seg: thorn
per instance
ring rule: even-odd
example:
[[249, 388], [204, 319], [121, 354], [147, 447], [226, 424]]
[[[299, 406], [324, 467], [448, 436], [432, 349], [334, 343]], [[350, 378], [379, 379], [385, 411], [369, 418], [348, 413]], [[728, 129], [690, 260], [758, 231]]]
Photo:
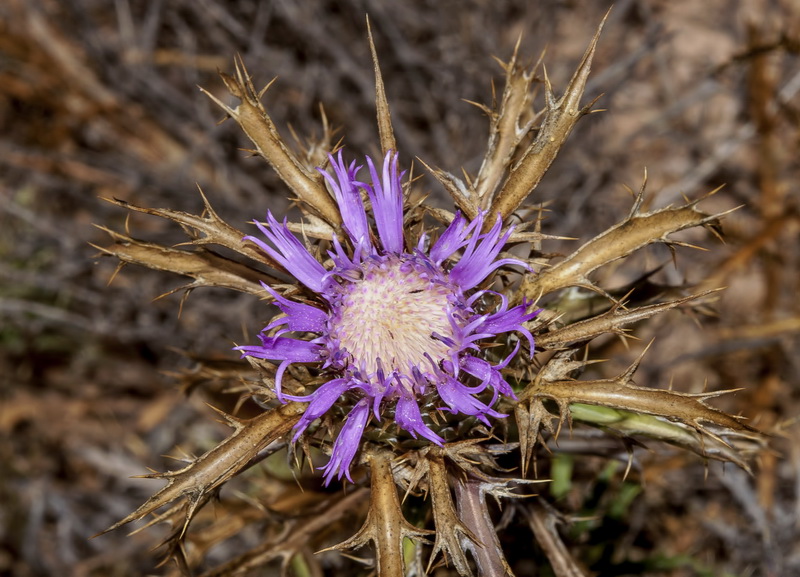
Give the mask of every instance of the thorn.
[[110, 286], [113, 281], [114, 281], [118, 274], [127, 264], [128, 263], [123, 262], [119, 262], [116, 267], [112, 275], [107, 284], [107, 286]]
[[710, 250], [704, 247], [686, 242], [674, 240], [670, 240], [668, 241], [663, 241], [666, 245], [678, 246], [698, 250], [705, 252], [709, 252], [707, 251]]
[[649, 349], [654, 343], [655, 339], [653, 338], [646, 346], [639, 356], [618, 378], [622, 383], [628, 384], [632, 379], [633, 375], [636, 371], [640, 365], [644, 357], [647, 353]]
[[244, 421], [220, 409], [209, 403], [205, 403], [207, 407], [211, 409], [222, 417], [223, 421], [237, 431], [244, 427], [245, 425]]
[[330, 128], [329, 121], [322, 102], [320, 102], [319, 105], [320, 118], [322, 125], [323, 130], [323, 134], [328, 134]]
[[473, 187], [473, 183], [468, 173], [464, 167], [462, 167], [462, 174], [465, 181], [468, 189], [472, 189]]
[[555, 96], [553, 92], [551, 83], [547, 72], [546, 65], [542, 64], [543, 75], [543, 79], [545, 90], [545, 94], [546, 104], [549, 109], [553, 109], [557, 107]]
[[[491, 118], [494, 118], [495, 114], [494, 109], [494, 94], [493, 95], [493, 107], [490, 107], [484, 104], [474, 101], [466, 99], [460, 99], [466, 103], [475, 106]], [[494, 92], [494, 86], [492, 91]]]
[[271, 79], [258, 94], [257, 97], [259, 101], [260, 101], [263, 96], [276, 81], [277, 81], [278, 77], [276, 76]]
[[[648, 177], [647, 169], [645, 166], [643, 173], [643, 179], [639, 191], [635, 195], [634, 203], [629, 214], [627, 219], [630, 220], [637, 216], [639, 214], [644, 198]], [[632, 190], [628, 187], [625, 187], [629, 190]]]
[[179, 306], [177, 318], [181, 319], [184, 304], [188, 298], [191, 292], [192, 288], [186, 288], [182, 294], [179, 302]]
[[624, 482], [627, 478], [630, 472], [632, 467], [634, 454], [632, 449], [629, 445], [627, 448], [628, 455], [627, 464], [622, 480]]
[[209, 201], [201, 187], [199, 183], [196, 185], [204, 205], [204, 209], [208, 212], [210, 218], [214, 220], [220, 220], [218, 216], [212, 207]]
[[[223, 110], [225, 111], [228, 116], [236, 118], [236, 110], [232, 109], [228, 105], [224, 103], [218, 98], [205, 89], [201, 87], [200, 91], [208, 97]], [[238, 94], [234, 93], [230, 86], [227, 86], [234, 96], [239, 97]], [[221, 119], [218, 124], [221, 124], [228, 117]]]

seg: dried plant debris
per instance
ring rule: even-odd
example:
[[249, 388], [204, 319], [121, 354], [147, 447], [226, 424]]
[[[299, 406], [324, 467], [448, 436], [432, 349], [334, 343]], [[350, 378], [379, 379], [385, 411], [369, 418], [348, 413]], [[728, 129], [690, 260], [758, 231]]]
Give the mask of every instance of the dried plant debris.
[[[409, 178], [399, 163], [387, 95], [371, 34], [381, 159], [367, 158], [364, 169], [344, 149], [333, 146], [329, 127], [313, 152], [297, 150], [280, 135], [241, 57], [235, 59], [235, 74], [222, 77], [237, 106], [208, 94], [241, 128], [286, 186], [303, 217], [299, 222], [276, 218], [264, 205], [254, 217], [259, 234], [247, 235], [218, 216], [204, 196], [204, 214], [139, 207], [117, 199], [118, 206], [175, 222], [190, 238], [179, 247], [164, 246], [103, 227], [113, 242], [100, 250], [120, 260], [192, 278], [184, 288], [222, 287], [257, 296], [277, 310], [258, 338], [236, 348], [244, 356], [239, 392], [261, 412], [247, 420], [223, 413], [235, 433], [180, 470], [150, 475], [168, 484], [111, 529], [149, 515], [174, 527], [164, 543], [183, 574], [244, 575], [265, 565], [280, 563], [284, 575], [369, 574], [396, 577], [437, 573], [486, 576], [514, 575], [504, 548], [504, 530], [513, 523], [527, 527], [540, 553], [531, 557], [560, 576], [587, 575], [556, 527], [562, 521], [544, 494], [533, 497], [546, 483], [547, 461], [559, 454], [558, 435], [585, 426], [622, 441], [631, 459], [645, 444], [676, 447], [751, 471], [753, 457], [764, 450], [764, 437], [742, 417], [711, 406], [708, 401], [729, 391], [682, 393], [659, 382], [633, 383], [645, 354], [615, 378], [579, 378], [594, 363], [593, 344], [605, 336], [632, 337], [634, 328], [672, 310], [690, 311], [714, 297], [715, 290], [664, 286], [646, 298], [640, 281], [622, 291], [604, 286], [596, 274], [656, 243], [687, 247], [673, 236], [686, 229], [705, 228], [718, 235], [725, 212], [707, 214], [697, 206], [706, 198], [644, 212], [644, 185], [627, 217], [562, 257], [542, 253], [543, 242], [559, 237], [541, 234], [541, 218], [515, 226], [515, 214], [542, 214], [530, 198], [576, 124], [594, 105], [584, 95], [602, 23], [559, 99], [540, 61], [533, 70], [521, 68], [517, 51], [505, 65], [505, 86], [498, 101], [481, 107], [491, 120], [485, 156], [477, 174], [460, 178], [421, 162], [452, 196], [453, 211], [427, 205], [424, 179]], [[262, 542], [210, 569], [201, 553], [254, 526]], [[226, 496], [219, 505], [233, 516], [210, 521], [199, 516], [228, 482], [247, 477], [243, 508]], [[575, 288], [589, 290], [602, 304], [569, 315], [562, 306]], [[544, 108], [536, 109], [538, 87], [543, 90]], [[252, 475], [256, 463], [263, 467], [263, 476]]]

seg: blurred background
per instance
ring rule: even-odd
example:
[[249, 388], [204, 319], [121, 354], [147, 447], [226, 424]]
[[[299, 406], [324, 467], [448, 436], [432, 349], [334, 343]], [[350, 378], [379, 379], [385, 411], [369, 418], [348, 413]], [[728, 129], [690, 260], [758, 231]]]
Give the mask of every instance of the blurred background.
[[[138, 0], [4, 0], [0, 10], [0, 575], [156, 575], [158, 528], [129, 537], [125, 529], [90, 539], [140, 505], [161, 483], [130, 476], [177, 466], [162, 455], [201, 454], [228, 433], [205, 403], [215, 392], [187, 396], [173, 375], [196, 368], [196, 358], [236, 361], [232, 346], [252, 337], [268, 320], [268, 311], [250, 296], [212, 290], [192, 293], [179, 314], [180, 295], [154, 300], [183, 282], [167, 274], [128, 266], [115, 276], [116, 263], [91, 246], [110, 243], [97, 224], [124, 231], [128, 214], [102, 197], [196, 213], [202, 209], [198, 184], [222, 218], [244, 231], [269, 208], [279, 214], [287, 210], [286, 192], [262, 160], [248, 154], [244, 136], [197, 87], [230, 102], [217, 71], [231, 72], [238, 53], [259, 86], [278, 78], [262, 100], [284, 135], [300, 139], [322, 134], [320, 104], [351, 155], [378, 153], [372, 69], [364, 19], [369, 13], [403, 164], [416, 158], [454, 173], [477, 171], [485, 149], [489, 121], [470, 101], [490, 104], [504, 77], [495, 59], [508, 60], [520, 38], [520, 61], [534, 64], [542, 54], [556, 93], [564, 88], [610, 1], [375, 1]], [[626, 555], [586, 562], [599, 575], [800, 575], [800, 437], [796, 420], [800, 406], [800, 224], [798, 217], [800, 170], [800, 1], [782, 0], [684, 2], [617, 0], [599, 43], [585, 101], [600, 95], [599, 112], [583, 119], [530, 201], [548, 204], [544, 232], [587, 240], [625, 217], [647, 168], [649, 207], [658, 208], [725, 187], [701, 206], [708, 212], [739, 208], [723, 220], [724, 243], [706, 232], [691, 231], [679, 238], [706, 250], [677, 249], [675, 263], [667, 248], [655, 248], [597, 280], [610, 289], [664, 264], [651, 279], [668, 286], [728, 287], [703, 316], [674, 312], [635, 331], [638, 341], [598, 343], [599, 375], [616, 375], [654, 338], [636, 383], [685, 391], [742, 389], [714, 402], [770, 433], [771, 450], [754, 457], [754, 476], [682, 453], [648, 463], [628, 499], [619, 482], [599, 477], [559, 496], [566, 511], [586, 507], [587, 491], [596, 498], [588, 516], [614, 504], [619, 523], [607, 535]], [[165, 243], [185, 241], [182, 231], [159, 219], [137, 215], [129, 223], [132, 236]], [[432, 178], [424, 178], [434, 204], [450, 206]], [[545, 245], [547, 251], [570, 251], [576, 240]], [[575, 532], [573, 546], [599, 541]]]

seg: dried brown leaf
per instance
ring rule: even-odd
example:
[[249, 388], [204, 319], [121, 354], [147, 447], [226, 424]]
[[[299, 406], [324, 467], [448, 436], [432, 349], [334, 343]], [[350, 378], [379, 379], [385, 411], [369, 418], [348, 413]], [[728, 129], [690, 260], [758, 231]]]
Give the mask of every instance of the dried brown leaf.
[[375, 544], [378, 575], [382, 577], [405, 577], [402, 542], [404, 538], [422, 539], [432, 532], [418, 529], [406, 521], [401, 510], [391, 464], [391, 457], [384, 452], [376, 452], [367, 455], [370, 466], [371, 478], [371, 492], [369, 512], [362, 528], [349, 539], [331, 548], [336, 550], [360, 548], [371, 541]]
[[[727, 446], [723, 436], [730, 435], [751, 438], [760, 435], [756, 429], [742, 422], [742, 418], [711, 407], [705, 403], [709, 399], [731, 391], [722, 391], [694, 394], [632, 385], [632, 378], [641, 361], [641, 357], [624, 372], [615, 378], [585, 381], [569, 380], [548, 380], [541, 377], [541, 373], [519, 394], [519, 402], [515, 412], [520, 432], [520, 440], [524, 470], [531, 455], [541, 424], [550, 422], [552, 415], [544, 406], [542, 400], [548, 399], [556, 403], [560, 411], [559, 424], [566, 420], [571, 423], [570, 405], [578, 403], [612, 408], [644, 415], [651, 415], [682, 424], [707, 437]], [[702, 451], [703, 456], [732, 461], [741, 466], [747, 467], [742, 458], [731, 458], [731, 453]], [[722, 429], [721, 434], [712, 430], [708, 425]], [[702, 440], [697, 440], [702, 450]]]
[[343, 518], [359, 510], [368, 497], [369, 489], [360, 488], [345, 496], [333, 498], [323, 509], [310, 516], [290, 521], [288, 530], [280, 532], [276, 538], [268, 540], [251, 550], [203, 574], [199, 577], [231, 577], [249, 574], [253, 571], [276, 559], [282, 559], [284, 572], [293, 556], [304, 550], [315, 536]]
[[586, 577], [586, 573], [580, 569], [564, 544], [556, 528], [557, 519], [554, 513], [546, 508], [537, 500], [530, 505], [526, 512], [529, 524], [539, 545], [545, 553], [556, 577]]
[[336, 130], [332, 129], [328, 121], [323, 105], [320, 103], [319, 108], [322, 127], [322, 133], [321, 137], [312, 136], [304, 141], [298, 136], [291, 125], [288, 126], [294, 140], [301, 155], [302, 165], [307, 169], [315, 169], [323, 165], [328, 162], [328, 154], [337, 147], [333, 142], [333, 137]]
[[264, 297], [265, 292], [259, 282], [279, 282], [261, 272], [203, 248], [187, 251], [135, 239], [102, 226], [97, 226], [112, 237], [116, 243], [108, 247], [95, 246], [104, 253], [117, 257], [120, 261], [145, 266], [156, 270], [167, 271], [193, 278], [193, 282], [173, 290], [166, 294], [184, 290], [189, 290], [200, 287], [224, 287]]
[[183, 531], [187, 527], [199, 505], [222, 484], [248, 467], [265, 447], [289, 431], [300, 418], [308, 404], [294, 402], [290, 402], [249, 420], [239, 420], [220, 412], [235, 429], [233, 434], [209, 451], [181, 470], [148, 475], [144, 478], [166, 479], [168, 484], [156, 493], [135, 511], [108, 529], [104, 533], [143, 517], [179, 498], [186, 498], [188, 503]]
[[568, 325], [550, 332], [537, 334], [536, 339], [536, 345], [538, 349], [548, 349], [559, 348], [570, 344], [586, 342], [598, 336], [611, 333], [622, 335], [624, 332], [623, 327], [675, 308], [688, 302], [702, 298], [720, 289], [695, 294], [679, 299], [630, 309], [626, 309], [622, 304], [617, 303], [608, 311], [600, 315]]
[[245, 234], [222, 220], [213, 209], [204, 194], [200, 191], [204, 204], [204, 211], [202, 215], [196, 215], [180, 211], [169, 209], [140, 207], [118, 199], [103, 199], [126, 209], [167, 219], [177, 223], [190, 235], [192, 245], [205, 245], [214, 244], [225, 247], [239, 254], [274, 267], [278, 266], [267, 255], [242, 241]]
[[[504, 219], [517, 209], [536, 187], [548, 169], [579, 119], [590, 112], [593, 102], [583, 107], [580, 104], [589, 74], [597, 43], [608, 13], [607, 13], [587, 49], [563, 96], [557, 101], [545, 73], [545, 83], [546, 113], [536, 138], [510, 172], [499, 193], [490, 206], [489, 215], [498, 214]], [[494, 223], [494, 218], [487, 218], [484, 227], [484, 232], [488, 231]]]
[[382, 152], [384, 156], [390, 151], [397, 151], [397, 147], [392, 126], [389, 106], [379, 65], [368, 16], [367, 18], [367, 26], [368, 38], [374, 67], [376, 96], [377, 121]]
[[463, 181], [455, 176], [442, 170], [433, 168], [420, 159], [418, 159], [429, 172], [443, 185], [445, 189], [450, 195], [458, 208], [463, 212], [465, 216], [471, 220], [477, 216], [478, 212], [478, 205], [473, 201], [472, 196]]
[[[530, 87], [534, 77], [533, 71], [526, 71], [517, 64], [519, 45], [518, 39], [511, 60], [502, 66], [506, 73], [505, 87], [498, 110], [485, 109], [491, 120], [490, 132], [486, 153], [474, 184], [475, 201], [484, 209], [488, 207], [501, 180], [521, 140], [530, 131], [537, 116], [523, 121], [523, 116], [528, 113], [530, 97]], [[540, 60], [533, 69], [539, 68]]]
[[548, 430], [552, 429], [551, 421], [556, 417], [547, 410], [542, 402], [538, 401], [517, 402], [514, 410], [515, 420], [517, 424], [519, 437], [521, 461], [521, 471], [523, 479], [528, 476], [528, 470], [542, 425]]
[[668, 239], [669, 235], [688, 228], [700, 226], [713, 226], [725, 213], [709, 215], [698, 210], [696, 205], [703, 200], [702, 198], [679, 207], [670, 206], [644, 214], [638, 213], [643, 197], [643, 185], [629, 217], [590, 240], [560, 262], [536, 274], [530, 274], [525, 277], [516, 297], [520, 301], [523, 297], [533, 300], [555, 291], [572, 286], [580, 286], [604, 293], [587, 278], [590, 273], [604, 265], [624, 257], [639, 249], [656, 242], [661, 242], [669, 245], [680, 244]]
[[459, 519], [451, 495], [448, 474], [443, 456], [437, 451], [433, 450], [428, 453], [426, 460], [428, 472], [428, 484], [431, 496], [436, 536], [427, 571], [429, 572], [432, 564], [439, 552], [446, 553], [460, 575], [465, 576], [471, 576], [472, 572], [462, 545], [462, 540], [467, 539], [471, 541], [476, 545], [480, 545], [475, 536]]
[[220, 100], [204, 90], [207, 95], [238, 123], [256, 147], [256, 151], [269, 163], [283, 181], [302, 202], [333, 226], [338, 226], [341, 222], [341, 217], [336, 204], [323, 185], [321, 175], [306, 168], [288, 148], [260, 100], [266, 88], [260, 92], [256, 90], [245, 68], [241, 58], [237, 57], [235, 63], [235, 77], [221, 74], [223, 81], [231, 94], [242, 101], [236, 108], [229, 107]]
[[185, 500], [174, 505], [164, 512], [150, 519], [147, 524], [132, 532], [134, 534], [160, 523], [169, 523], [173, 528], [158, 547], [166, 547], [162, 565], [171, 559], [188, 567], [196, 566], [201, 563], [210, 549], [241, 532], [246, 526], [263, 521], [266, 514], [264, 510], [244, 501], [233, 503], [227, 501], [224, 505], [225, 515], [220, 515], [216, 507], [203, 510], [206, 502], [216, 495], [210, 492], [194, 509], [196, 513], [196, 523], [202, 526], [202, 530], [195, 533], [183, 536], [187, 508], [193, 507], [191, 503]]
[[302, 236], [322, 240], [332, 241], [335, 231], [332, 227], [323, 220], [313, 215], [307, 214], [302, 223], [287, 222], [287, 227], [293, 232]]

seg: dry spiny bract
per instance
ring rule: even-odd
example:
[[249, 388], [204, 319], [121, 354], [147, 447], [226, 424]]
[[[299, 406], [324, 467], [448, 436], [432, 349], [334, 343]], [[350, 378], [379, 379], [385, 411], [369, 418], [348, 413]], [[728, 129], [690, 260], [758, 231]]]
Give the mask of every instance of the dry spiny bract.
[[[249, 420], [222, 413], [234, 431], [230, 437], [180, 470], [150, 475], [168, 484], [114, 528], [151, 514], [174, 527], [164, 545], [186, 575], [241, 575], [267, 564], [281, 562], [284, 571], [299, 575], [348, 574], [423, 575], [445, 564], [460, 575], [512, 575], [500, 530], [515, 517], [527, 524], [558, 576], [583, 574], [555, 529], [556, 512], [539, 491], [538, 464], [561, 449], [552, 442], [564, 426], [590, 425], [624, 440], [629, 449], [642, 438], [659, 440], [748, 469], [747, 450], [761, 443], [757, 432], [739, 419], [705, 403], [720, 393], [688, 394], [632, 383], [641, 358], [614, 379], [578, 380], [591, 361], [585, 354], [590, 341], [607, 334], [624, 337], [631, 325], [677, 307], [687, 310], [713, 295], [714, 290], [651, 301], [608, 291], [595, 282], [594, 272], [653, 243], [678, 244], [670, 235], [695, 226], [717, 231], [721, 215], [703, 213], [696, 202], [644, 212], [642, 187], [628, 216], [560, 260], [542, 253], [541, 210], [529, 199], [578, 120], [592, 110], [582, 99], [600, 30], [596, 32], [563, 95], [557, 99], [548, 79], [518, 65], [516, 52], [505, 66], [505, 90], [494, 107], [483, 106], [491, 121], [487, 150], [479, 172], [466, 180], [437, 169], [427, 169], [453, 197], [453, 212], [412, 201], [426, 185], [424, 179], [408, 179], [399, 164], [386, 95], [373, 46], [381, 158], [355, 162], [344, 147], [333, 150], [328, 128], [318, 144], [317, 169], [284, 142], [240, 59], [224, 84], [241, 103], [233, 108], [210, 96], [236, 121], [287, 186], [304, 217], [298, 222], [282, 221], [263, 205], [256, 234], [246, 234], [220, 219], [206, 199], [203, 215], [117, 204], [176, 222], [191, 235], [187, 246], [167, 247], [108, 230], [115, 243], [101, 250], [125, 263], [134, 263], [191, 277], [184, 291], [206, 286], [230, 288], [259, 297], [275, 314], [256, 342], [236, 345], [243, 358], [233, 371], [264, 411]], [[244, 502], [219, 504], [231, 513], [207, 519], [200, 514], [225, 483], [280, 451], [291, 471], [282, 475], [267, 467]], [[249, 527], [258, 527], [264, 541], [210, 569], [203, 561], [205, 551]], [[596, 296], [606, 306], [568, 314], [562, 304], [576, 289]], [[534, 85], [544, 87], [544, 108], [534, 110]], [[502, 506], [503, 522], [497, 522], [495, 503]], [[371, 545], [373, 554], [355, 550]]]

